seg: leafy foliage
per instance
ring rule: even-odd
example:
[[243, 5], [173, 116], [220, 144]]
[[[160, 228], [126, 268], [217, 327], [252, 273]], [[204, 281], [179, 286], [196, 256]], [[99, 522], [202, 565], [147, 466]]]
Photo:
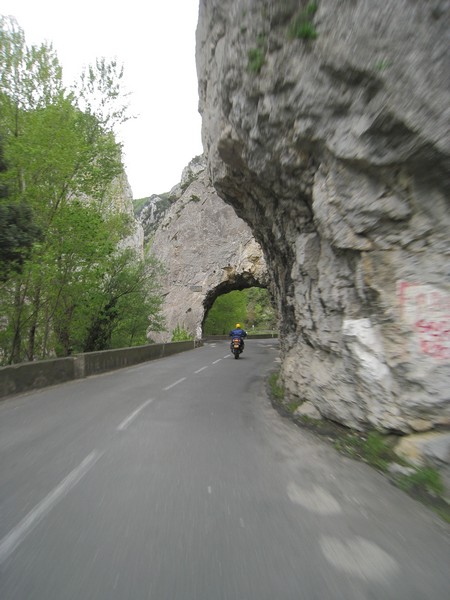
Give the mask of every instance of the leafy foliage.
[[248, 61], [247, 67], [249, 71], [253, 73], [258, 74], [265, 62], [268, 44], [267, 43], [267, 36], [263, 33], [259, 33], [256, 40], [257, 43], [255, 48], [249, 49], [247, 53]]
[[24, 261], [29, 257], [33, 243], [40, 237], [41, 231], [34, 222], [33, 213], [30, 207], [25, 204], [0, 204], [0, 281], [6, 281], [11, 272], [19, 273], [22, 269]]
[[214, 303], [207, 316], [204, 326], [204, 331], [206, 335], [226, 335], [234, 327], [237, 322], [249, 330], [273, 330], [276, 326], [276, 314], [271, 302], [269, 294], [267, 290], [262, 288], [250, 288], [242, 291], [233, 291], [218, 297]]
[[[269, 377], [268, 381], [271, 393], [274, 398], [278, 400], [284, 400], [284, 389], [280, 382], [280, 372], [275, 372], [277, 373], [272, 373]], [[293, 413], [295, 409], [291, 411]]]
[[246, 300], [244, 295], [238, 291], [232, 291], [217, 298], [209, 312], [204, 325], [204, 334], [217, 334], [222, 335], [226, 334], [239, 322], [244, 325], [246, 314]]
[[417, 468], [413, 474], [400, 476], [397, 480], [397, 485], [405, 491], [411, 491], [415, 488], [423, 488], [430, 492], [439, 495], [443, 494], [445, 490], [440, 473], [436, 469], [429, 467]]
[[187, 341], [193, 340], [195, 338], [189, 332], [178, 324], [172, 332], [172, 336], [171, 340], [172, 342]]
[[313, 18], [317, 10], [317, 2], [309, 2], [305, 9], [301, 10], [295, 17], [291, 23], [289, 29], [288, 34], [291, 39], [299, 38], [300, 39], [317, 39], [317, 32], [312, 21]]
[[339, 437], [335, 442], [336, 449], [345, 454], [353, 458], [362, 459], [368, 463], [381, 470], [386, 472], [389, 463], [395, 460], [395, 455], [392, 448], [388, 442], [386, 437], [376, 431], [372, 431], [365, 435], [356, 432], [348, 433]]
[[248, 69], [253, 73], [259, 73], [261, 69], [265, 62], [265, 53], [263, 49], [258, 47], [259, 48], [253, 48], [248, 51]]
[[130, 219], [115, 209], [116, 188], [123, 173], [121, 148], [114, 135], [114, 127], [128, 118], [120, 90], [121, 70], [115, 62], [98, 61], [94, 67], [89, 67], [79, 83], [70, 91], [63, 87], [61, 67], [51, 45], [27, 46], [23, 32], [14, 19], [1, 17], [0, 22], [0, 135], [2, 150], [2, 168], [0, 174], [0, 256], [2, 263], [0, 278], [0, 363], [10, 363], [56, 355], [60, 356], [87, 349], [105, 349], [116, 345], [144, 343], [148, 325], [157, 330], [162, 327], [157, 281], [162, 267], [150, 256], [143, 258], [122, 247], [122, 241], [131, 231]]

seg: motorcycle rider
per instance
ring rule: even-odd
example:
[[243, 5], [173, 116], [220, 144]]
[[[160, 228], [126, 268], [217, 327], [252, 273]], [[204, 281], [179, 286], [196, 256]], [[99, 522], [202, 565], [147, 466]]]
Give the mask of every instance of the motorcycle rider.
[[236, 323], [236, 327], [229, 332], [229, 336], [234, 337], [239, 337], [240, 339], [241, 347], [243, 351], [244, 348], [244, 338], [247, 336], [247, 332], [243, 329], [241, 327], [240, 323]]

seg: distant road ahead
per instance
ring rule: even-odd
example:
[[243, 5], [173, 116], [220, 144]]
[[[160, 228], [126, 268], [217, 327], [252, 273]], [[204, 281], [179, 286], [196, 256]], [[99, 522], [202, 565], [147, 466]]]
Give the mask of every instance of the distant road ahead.
[[264, 393], [264, 376], [277, 365], [277, 340], [249, 340], [242, 358], [234, 361], [224, 341], [168, 358], [13, 398], [0, 403], [0, 599], [11, 600], [442, 600], [450, 594], [449, 528], [367, 466], [342, 457], [331, 448], [275, 413]]

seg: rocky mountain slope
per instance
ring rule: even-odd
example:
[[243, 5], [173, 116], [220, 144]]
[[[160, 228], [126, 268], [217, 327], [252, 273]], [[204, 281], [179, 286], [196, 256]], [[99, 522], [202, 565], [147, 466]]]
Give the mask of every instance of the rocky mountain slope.
[[174, 330], [179, 327], [194, 337], [201, 338], [203, 323], [209, 309], [218, 295], [237, 289], [255, 286], [268, 287], [266, 264], [260, 246], [255, 240], [249, 228], [217, 194], [210, 183], [204, 158], [196, 157], [183, 172], [181, 182], [171, 190], [170, 195], [174, 200], [154, 231], [151, 243], [151, 251], [165, 266], [166, 272], [163, 291], [164, 299], [163, 311], [167, 332], [148, 332], [153, 341], [170, 341]]
[[134, 213], [136, 218], [142, 226], [144, 233], [144, 243], [146, 244], [152, 240], [154, 234], [163, 220], [171, 205], [179, 199], [190, 184], [205, 168], [204, 156], [198, 156], [193, 158], [183, 171], [181, 176], [181, 180], [168, 192], [160, 194], [153, 194], [149, 197], [140, 199], [134, 201]]

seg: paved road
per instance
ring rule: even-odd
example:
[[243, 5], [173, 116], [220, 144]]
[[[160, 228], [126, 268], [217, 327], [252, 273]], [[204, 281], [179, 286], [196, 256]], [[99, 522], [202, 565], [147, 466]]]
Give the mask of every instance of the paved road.
[[428, 600], [450, 598], [449, 528], [367, 466], [344, 458], [309, 432], [302, 431], [273, 411], [264, 393], [264, 376], [276, 366], [278, 350], [273, 340], [250, 340], [239, 362], [229, 356], [226, 341], [161, 360], [14, 398], [0, 403], [0, 599], [5, 600]]

